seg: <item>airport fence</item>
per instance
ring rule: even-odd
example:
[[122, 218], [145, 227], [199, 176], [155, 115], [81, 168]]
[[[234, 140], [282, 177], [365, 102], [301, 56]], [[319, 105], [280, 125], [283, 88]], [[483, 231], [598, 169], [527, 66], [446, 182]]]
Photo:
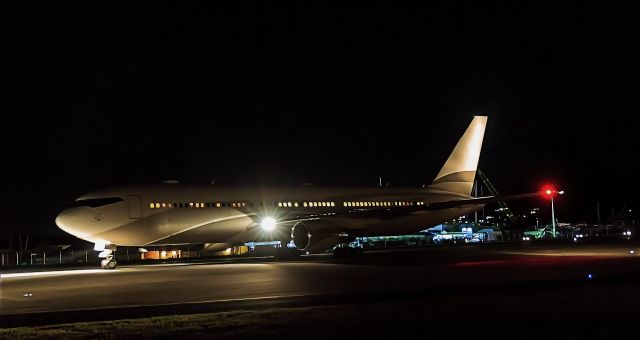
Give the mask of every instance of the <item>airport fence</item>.
[[[0, 268], [36, 267], [41, 266], [69, 265], [98, 264], [101, 260], [98, 256], [98, 252], [92, 250], [69, 250], [47, 251], [22, 251], [0, 250]], [[138, 253], [129, 252], [129, 249], [121, 252], [115, 252], [116, 261], [126, 262], [133, 261], [140, 259]]]

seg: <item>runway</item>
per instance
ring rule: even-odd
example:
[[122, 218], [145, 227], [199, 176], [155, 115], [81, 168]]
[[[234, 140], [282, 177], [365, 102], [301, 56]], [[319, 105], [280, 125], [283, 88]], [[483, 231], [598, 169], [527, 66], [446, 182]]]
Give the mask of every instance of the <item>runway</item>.
[[563, 284], [568, 287], [591, 280], [607, 280], [613, 278], [635, 280], [640, 268], [640, 258], [635, 244], [625, 241], [612, 244], [579, 245], [564, 243], [540, 244], [487, 245], [423, 249], [403, 251], [369, 253], [357, 258], [341, 260], [324, 257], [284, 262], [240, 263], [165, 264], [137, 266], [122, 266], [115, 270], [75, 270], [1, 274], [0, 319], [8, 320], [10, 316], [42, 315], [72, 311], [78, 314], [89, 314], [110, 309], [115, 316], [119, 309], [140, 309], [153, 310], [155, 306], [173, 307], [207, 305], [223, 304], [231, 309], [234, 304], [248, 305], [268, 302], [291, 301], [322, 302], [322, 297], [330, 297], [336, 301], [354, 299], [374, 299], [378, 296], [432, 295], [441, 292], [496, 291], [521, 287]]

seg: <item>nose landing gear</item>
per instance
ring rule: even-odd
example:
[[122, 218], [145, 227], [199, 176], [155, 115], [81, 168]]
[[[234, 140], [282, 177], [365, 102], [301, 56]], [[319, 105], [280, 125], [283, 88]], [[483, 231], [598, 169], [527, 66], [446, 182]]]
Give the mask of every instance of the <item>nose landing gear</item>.
[[117, 263], [114, 258], [114, 251], [110, 249], [104, 249], [103, 251], [99, 253], [98, 257], [103, 258], [101, 261], [100, 265], [102, 269], [114, 269], [117, 267]]

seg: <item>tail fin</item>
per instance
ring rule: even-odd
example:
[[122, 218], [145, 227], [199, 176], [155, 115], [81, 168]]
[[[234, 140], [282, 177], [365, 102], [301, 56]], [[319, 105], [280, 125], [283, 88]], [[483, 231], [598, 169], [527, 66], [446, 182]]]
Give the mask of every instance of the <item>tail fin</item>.
[[466, 196], [470, 196], [473, 185], [487, 121], [487, 116], [475, 116], [468, 128], [458, 142], [453, 151], [440, 171], [432, 183], [427, 187], [427, 191], [454, 193], [462, 194]]

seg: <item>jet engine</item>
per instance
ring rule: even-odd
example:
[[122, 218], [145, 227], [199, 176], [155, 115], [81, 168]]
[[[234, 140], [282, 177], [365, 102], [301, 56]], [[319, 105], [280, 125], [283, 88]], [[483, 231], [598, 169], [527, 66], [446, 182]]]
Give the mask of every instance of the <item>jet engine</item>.
[[345, 242], [346, 240], [345, 236], [335, 229], [329, 228], [323, 228], [319, 225], [306, 222], [299, 222], [293, 226], [291, 233], [291, 238], [295, 247], [299, 250], [307, 251], [311, 253], [319, 252], [331, 248], [339, 243]]

